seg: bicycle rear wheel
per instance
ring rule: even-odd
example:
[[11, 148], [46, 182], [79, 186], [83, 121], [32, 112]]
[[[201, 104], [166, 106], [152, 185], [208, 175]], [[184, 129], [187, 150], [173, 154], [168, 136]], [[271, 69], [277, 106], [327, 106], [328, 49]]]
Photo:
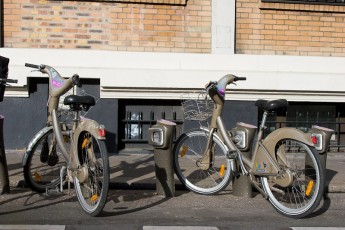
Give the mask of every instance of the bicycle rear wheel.
[[[28, 186], [33, 190], [40, 193], [46, 192], [46, 188], [52, 189], [56, 188], [60, 183], [60, 171], [62, 167], [67, 165], [67, 164], [58, 146], [53, 138], [53, 130], [51, 129], [42, 136], [34, 145], [32, 149], [26, 164], [24, 165], [23, 172], [25, 181]], [[65, 177], [66, 173], [64, 172], [62, 176]]]
[[263, 187], [269, 198], [269, 201], [278, 212], [286, 216], [297, 218], [301, 218], [306, 216], [313, 212], [320, 202], [323, 194], [325, 177], [324, 177], [321, 163], [317, 153], [314, 147], [310, 147], [303, 143], [295, 140], [287, 139], [289, 140], [281, 140], [278, 144], [276, 150], [276, 154], [278, 162], [281, 167], [285, 172], [290, 172], [285, 175], [291, 175], [292, 177], [291, 183], [283, 186], [278, 184], [275, 177], [261, 178]]
[[206, 167], [199, 162], [203, 157], [210, 132], [202, 130], [195, 130], [183, 134], [179, 137], [174, 147], [173, 154], [174, 152], [174, 170], [180, 181], [190, 190], [197, 193], [208, 195], [218, 193], [228, 185], [230, 180], [231, 170], [230, 162], [227, 158], [227, 148], [214, 134], [212, 141], [212, 152], [210, 160]]
[[78, 155], [80, 163], [86, 176], [83, 181], [79, 181], [77, 177], [74, 177], [74, 181], [76, 193], [80, 204], [84, 210], [92, 216], [96, 216], [100, 214], [104, 207], [106, 202], [109, 189], [109, 162], [104, 141], [96, 139], [92, 134], [84, 130], [80, 135], [78, 139]]

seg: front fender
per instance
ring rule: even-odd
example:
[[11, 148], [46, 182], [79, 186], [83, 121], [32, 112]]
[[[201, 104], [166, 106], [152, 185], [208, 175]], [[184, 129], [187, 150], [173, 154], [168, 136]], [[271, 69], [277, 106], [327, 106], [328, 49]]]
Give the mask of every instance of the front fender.
[[[295, 128], [285, 127], [276, 130], [271, 133], [263, 140], [262, 144], [259, 148], [256, 155], [252, 166], [255, 172], [263, 174], [269, 174], [273, 173], [274, 174], [278, 173], [279, 168], [275, 167], [279, 164], [276, 161], [275, 149], [279, 141], [286, 139], [290, 139], [294, 140], [299, 141], [309, 146], [315, 147], [311, 139], [311, 134], [305, 133]], [[271, 160], [267, 158], [267, 154], [270, 154]]]
[[22, 164], [24, 167], [27, 163], [27, 161], [32, 152], [33, 147], [34, 147], [38, 140], [39, 140], [47, 133], [54, 128], [51, 126], [47, 126], [49, 127], [45, 127], [38, 132], [31, 140], [28, 145], [23, 156], [22, 163]]

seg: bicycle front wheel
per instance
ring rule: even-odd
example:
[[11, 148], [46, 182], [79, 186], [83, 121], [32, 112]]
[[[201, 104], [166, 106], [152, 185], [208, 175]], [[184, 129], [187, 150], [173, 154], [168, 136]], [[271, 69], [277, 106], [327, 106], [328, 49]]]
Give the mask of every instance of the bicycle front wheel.
[[209, 131], [199, 130], [195, 130], [182, 134], [178, 139], [174, 147], [173, 154], [174, 152], [174, 168], [175, 172], [182, 184], [186, 186], [190, 190], [196, 193], [208, 195], [217, 193], [224, 189], [229, 184], [231, 172], [230, 160], [227, 159], [227, 147], [214, 135], [212, 139], [210, 159], [206, 161], [206, 165], [200, 162], [204, 159], [204, 155], [209, 135]]
[[24, 165], [23, 172], [25, 181], [28, 186], [33, 190], [37, 192], [42, 193], [47, 191], [47, 189], [55, 189], [60, 183], [60, 176], [62, 176], [63, 181], [67, 173], [61, 171], [62, 166], [66, 166], [67, 164], [63, 155], [54, 138], [53, 129], [51, 129], [44, 134], [41, 138], [37, 140], [32, 149], [26, 164]]
[[78, 156], [82, 169], [82, 171], [85, 176], [78, 179], [75, 175], [74, 180], [76, 193], [80, 204], [84, 210], [92, 216], [96, 216], [101, 214], [106, 202], [109, 189], [109, 162], [104, 141], [96, 139], [92, 134], [84, 130], [80, 135], [78, 141]]
[[320, 202], [323, 194], [325, 177], [324, 177], [321, 163], [317, 152], [314, 147], [311, 147], [299, 141], [289, 139], [287, 140], [281, 140], [276, 147], [276, 152], [277, 160], [282, 170], [284, 170], [290, 179], [290, 183], [286, 184], [277, 182], [279, 178], [273, 177], [266, 178], [266, 177], [261, 178], [263, 187], [269, 198], [269, 201], [278, 212], [286, 216], [297, 218], [301, 218], [307, 216], [316, 209]]

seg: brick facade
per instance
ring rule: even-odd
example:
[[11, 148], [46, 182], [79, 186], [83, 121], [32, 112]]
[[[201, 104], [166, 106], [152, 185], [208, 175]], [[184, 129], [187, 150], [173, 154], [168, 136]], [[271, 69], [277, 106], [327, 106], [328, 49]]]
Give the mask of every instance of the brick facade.
[[211, 53], [211, 0], [189, 0], [187, 5], [176, 5], [186, 1], [169, 0], [170, 4], [162, 4], [157, 0], [152, 0], [153, 4], [148, 4], [128, 3], [112, 2], [66, 1], [30, 0], [4, 0], [4, 46], [10, 48], [52, 48], [75, 49], [90, 49], [124, 51], [178, 52], [187, 53]]
[[[212, 27], [212, 0], [139, 0], [125, 1], [133, 3], [109, 2], [29, 0], [16, 1], [12, 0], [4, 0], [4, 46], [10, 48], [51, 48], [74, 49], [90, 49], [118, 51], [201, 53], [211, 53]], [[235, 53], [242, 54], [261, 54], [311, 56], [345, 56], [345, 6], [270, 3], [259, 0], [236, 0], [236, 36]]]
[[249, 54], [293, 55], [304, 56], [345, 56], [345, 6], [316, 5], [300, 4], [265, 3], [260, 0], [237, 0], [236, 31], [236, 53]]

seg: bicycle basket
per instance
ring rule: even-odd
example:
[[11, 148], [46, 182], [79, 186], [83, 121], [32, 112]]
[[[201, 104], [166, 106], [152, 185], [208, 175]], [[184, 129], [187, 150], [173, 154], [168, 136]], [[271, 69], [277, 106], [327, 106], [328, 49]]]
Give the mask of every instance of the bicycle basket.
[[214, 103], [210, 98], [206, 96], [206, 91], [201, 91], [203, 92], [198, 92], [183, 94], [181, 97], [184, 119], [189, 120], [193, 120], [202, 121], [212, 116], [213, 111], [214, 107]]

